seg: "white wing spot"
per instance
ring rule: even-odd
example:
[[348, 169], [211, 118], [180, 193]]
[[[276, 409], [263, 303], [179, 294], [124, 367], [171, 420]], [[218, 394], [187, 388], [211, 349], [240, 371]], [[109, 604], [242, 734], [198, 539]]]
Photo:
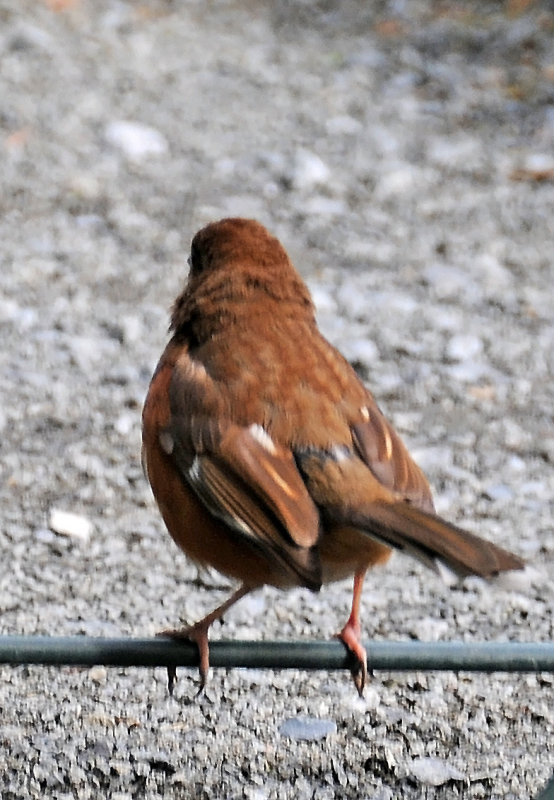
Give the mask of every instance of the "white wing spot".
[[442, 580], [447, 586], [452, 587], [459, 583], [460, 583], [460, 578], [453, 569], [452, 569], [443, 561], [438, 558], [434, 558], [434, 565], [437, 572]]
[[161, 431], [159, 435], [159, 443], [162, 449], [167, 455], [171, 455], [173, 453], [174, 445], [174, 440], [171, 434], [167, 431]]
[[392, 442], [388, 429], [385, 427], [383, 430], [385, 442], [385, 446], [386, 456], [389, 461], [392, 456], [393, 449]]
[[332, 457], [337, 463], [345, 461], [351, 458], [352, 454], [350, 450], [345, 446], [337, 445], [332, 448], [331, 453]]
[[370, 414], [368, 408], [364, 406], [360, 408], [360, 412], [364, 421], [368, 422], [370, 418]]
[[201, 362], [194, 359], [187, 353], [186, 356], [182, 356], [179, 360], [179, 365], [190, 377], [193, 381], [197, 381], [201, 383], [206, 383], [208, 380], [208, 374], [205, 367]]
[[199, 497], [210, 512], [233, 528], [242, 532], [249, 536], [254, 536], [253, 530], [246, 521], [228, 511], [223, 504], [220, 503], [216, 493], [215, 498], [211, 487], [205, 483], [202, 474], [201, 457], [195, 456], [193, 462], [188, 471], [188, 479]]
[[272, 439], [262, 426], [258, 424], [252, 424], [248, 429], [253, 438], [267, 451], [274, 456], [277, 451], [274, 443]]
[[200, 379], [202, 381], [207, 381], [207, 372], [205, 366], [200, 362], [191, 359], [191, 365], [196, 378]]
[[195, 456], [192, 464], [189, 470], [189, 478], [194, 482], [200, 480], [201, 474], [200, 464], [200, 460], [198, 456]]

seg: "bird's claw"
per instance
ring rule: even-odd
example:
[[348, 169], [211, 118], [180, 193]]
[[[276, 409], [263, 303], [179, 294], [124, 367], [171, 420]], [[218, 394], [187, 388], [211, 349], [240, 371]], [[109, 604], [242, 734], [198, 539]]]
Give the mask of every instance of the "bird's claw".
[[360, 633], [359, 626], [349, 621], [342, 630], [342, 631], [335, 636], [342, 641], [353, 661], [351, 672], [354, 684], [360, 697], [363, 697], [363, 691], [368, 679], [367, 658], [367, 653], [360, 640]]
[[[208, 626], [201, 622], [178, 629], [165, 629], [157, 633], [156, 636], [161, 637], [168, 637], [178, 641], [181, 640], [190, 641], [196, 643], [199, 653], [199, 662], [200, 684], [199, 688], [195, 696], [198, 697], [203, 693], [207, 682], [209, 671], [209, 657]], [[172, 695], [177, 678], [176, 666], [170, 664], [167, 668], [168, 681], [167, 685], [170, 696]]]
[[172, 665], [167, 667], [167, 686], [169, 695], [172, 696], [173, 694], [175, 684], [177, 681], [177, 673], [176, 666]]
[[360, 697], [363, 697], [364, 690], [367, 680], [368, 673], [366, 664], [360, 661], [351, 669], [353, 681], [356, 688]]

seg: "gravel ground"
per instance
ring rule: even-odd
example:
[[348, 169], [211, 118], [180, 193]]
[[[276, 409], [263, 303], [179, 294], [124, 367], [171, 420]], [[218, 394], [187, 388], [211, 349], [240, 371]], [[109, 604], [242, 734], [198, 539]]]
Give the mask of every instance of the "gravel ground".
[[[430, 477], [441, 513], [519, 552], [531, 562], [526, 574], [489, 588], [475, 579], [454, 590], [400, 555], [368, 581], [363, 603], [367, 635], [383, 639], [550, 640], [553, 635], [553, 396], [554, 12], [549, 2], [266, 1], [0, 0], [1, 348], [0, 584], [2, 633], [145, 635], [207, 611], [228, 589], [218, 576], [198, 575], [166, 535], [140, 468], [140, 410], [151, 373], [166, 339], [167, 309], [185, 279], [189, 238], [204, 222], [231, 214], [257, 217], [280, 237], [313, 290], [324, 331], [354, 362]], [[194, 701], [196, 674], [182, 669], [174, 698], [168, 699], [164, 669], [3, 668], [0, 680], [0, 796], [5, 800], [24, 798], [301, 798], [499, 798], [521, 800], [535, 795], [554, 769], [552, 675], [376, 674], [362, 702], [345, 674], [215, 670], [206, 698]], [[230, 638], [328, 638], [345, 621], [351, 588], [346, 582], [314, 594], [267, 590], [241, 602], [213, 634]], [[289, 721], [305, 715], [330, 724], [325, 737], [302, 741]], [[80, 514], [92, 529], [54, 532], [53, 508]]]

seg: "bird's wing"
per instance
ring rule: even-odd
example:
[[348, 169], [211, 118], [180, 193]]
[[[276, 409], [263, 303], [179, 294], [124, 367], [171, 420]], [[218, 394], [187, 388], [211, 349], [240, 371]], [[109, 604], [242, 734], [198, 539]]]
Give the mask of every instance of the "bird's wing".
[[434, 508], [430, 487], [422, 471], [413, 460], [398, 435], [372, 399], [362, 410], [362, 417], [351, 425], [352, 438], [357, 453], [382, 485], [411, 503], [424, 510], [432, 512]]
[[270, 557], [277, 558], [289, 572], [293, 571], [305, 586], [320, 588], [321, 572], [315, 547], [319, 536], [319, 512], [308, 492], [296, 465], [291, 451], [275, 443], [259, 423], [243, 426], [233, 423], [225, 413], [227, 406], [219, 395], [224, 390], [211, 379], [204, 369], [182, 355], [176, 365], [169, 387], [170, 420], [160, 431], [160, 444], [173, 461], [178, 471], [212, 514], [223, 521], [234, 531]]
[[361, 460], [356, 452], [345, 448], [335, 453], [312, 448], [296, 454], [297, 462], [311, 495], [319, 505], [323, 519], [332, 528], [353, 527], [385, 545], [408, 553], [445, 575], [441, 565], [458, 576], [477, 575], [488, 578], [502, 571], [523, 568], [523, 561], [516, 556], [492, 543], [447, 522], [433, 513], [420, 508], [384, 487]]

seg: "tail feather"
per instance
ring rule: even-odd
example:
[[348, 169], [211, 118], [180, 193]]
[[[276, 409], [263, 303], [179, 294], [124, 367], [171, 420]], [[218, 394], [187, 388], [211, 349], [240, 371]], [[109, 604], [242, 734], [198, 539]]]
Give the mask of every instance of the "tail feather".
[[437, 569], [437, 559], [461, 577], [475, 575], [485, 578], [490, 578], [504, 571], [522, 569], [525, 565], [522, 559], [508, 551], [482, 538], [460, 528], [431, 513], [426, 512], [404, 502], [390, 504], [375, 503], [362, 515], [355, 514], [356, 519], [354, 524], [385, 544], [394, 548], [408, 552], [430, 567]]

